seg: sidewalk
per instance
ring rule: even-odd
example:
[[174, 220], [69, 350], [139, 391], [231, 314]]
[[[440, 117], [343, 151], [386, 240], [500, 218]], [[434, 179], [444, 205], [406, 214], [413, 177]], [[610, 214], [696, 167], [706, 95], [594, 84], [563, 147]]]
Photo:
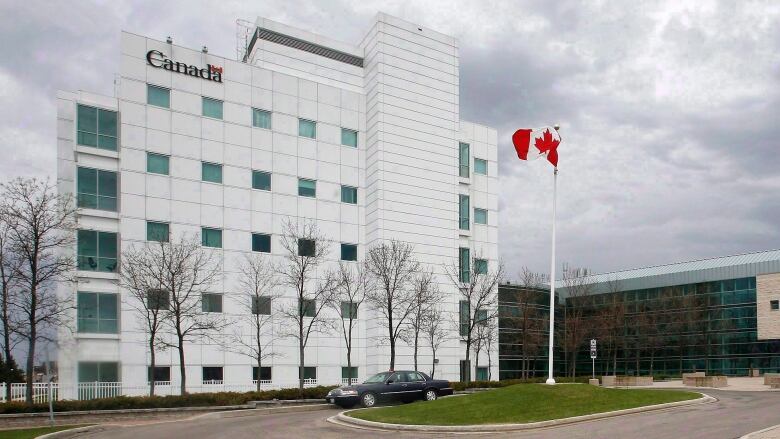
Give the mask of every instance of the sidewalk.
[[780, 439], [780, 425], [773, 427], [748, 434], [738, 439]]
[[[780, 389], [772, 389], [768, 386], [763, 384], [765, 378], [761, 377], [728, 377], [728, 386], [719, 388], [719, 390], [730, 391], [780, 391]], [[673, 380], [671, 381], [658, 381], [653, 384], [652, 388], [676, 388], [697, 389], [697, 387], [683, 385], [682, 380]]]

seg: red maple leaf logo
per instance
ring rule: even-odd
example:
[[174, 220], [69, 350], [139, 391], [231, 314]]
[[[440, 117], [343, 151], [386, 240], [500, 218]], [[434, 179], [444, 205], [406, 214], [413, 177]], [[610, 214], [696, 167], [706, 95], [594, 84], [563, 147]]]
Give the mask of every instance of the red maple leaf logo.
[[536, 138], [534, 145], [539, 151], [542, 154], [546, 153], [548, 161], [557, 167], [558, 157], [557, 148], [560, 143], [560, 139], [554, 139], [549, 129], [546, 129], [541, 138]]

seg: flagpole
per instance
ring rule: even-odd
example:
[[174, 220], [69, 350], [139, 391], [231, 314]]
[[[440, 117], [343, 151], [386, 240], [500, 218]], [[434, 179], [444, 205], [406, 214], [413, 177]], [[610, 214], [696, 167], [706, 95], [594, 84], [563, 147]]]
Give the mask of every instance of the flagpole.
[[554, 327], [555, 297], [555, 270], [556, 266], [555, 257], [556, 218], [557, 184], [557, 179], [558, 171], [557, 166], [554, 169], [553, 200], [552, 227], [551, 265], [550, 276], [550, 297], [549, 338], [548, 361], [548, 378], [545, 383], [551, 385], [555, 384], [553, 372]]

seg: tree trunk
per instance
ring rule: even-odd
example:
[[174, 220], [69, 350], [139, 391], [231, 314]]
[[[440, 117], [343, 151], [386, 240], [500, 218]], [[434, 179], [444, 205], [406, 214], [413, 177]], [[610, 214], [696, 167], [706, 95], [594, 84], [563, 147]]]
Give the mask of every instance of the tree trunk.
[[[390, 340], [389, 338], [390, 346], [390, 361], [389, 370], [392, 371], [394, 370], [395, 362], [395, 338], [393, 337], [392, 328], [392, 324], [391, 322], [389, 326], [389, 330]], [[388, 319], [389, 322], [392, 319]]]
[[150, 370], [149, 374], [150, 390], [150, 396], [154, 396], [155, 392], [155, 369], [156, 359], [155, 355], [154, 342], [153, 343], [154, 336], [152, 336], [149, 343], [150, 351]]
[[418, 337], [418, 333], [415, 329], [414, 347], [414, 351], [413, 355], [414, 359], [414, 370], [417, 371], [418, 369], [418, 341], [419, 335]]
[[9, 369], [9, 373], [5, 382], [6, 386], [5, 393], [5, 400], [11, 402], [11, 380], [10, 365], [14, 363], [11, 351], [10, 340], [10, 329], [8, 311], [8, 287], [4, 282], [2, 297], [3, 302], [2, 307], [2, 320], [4, 336], [4, 355], [7, 366]]
[[299, 339], [299, 396], [302, 400], [303, 395], [304, 381], [304, 367], [305, 357], [304, 348], [303, 344], [302, 339]]
[[432, 347], [432, 362], [431, 375], [431, 379], [434, 379], [435, 369], [436, 349]]
[[34, 325], [30, 329], [30, 335], [28, 352], [26, 362], [27, 373], [26, 376], [26, 393], [25, 400], [27, 404], [31, 405], [33, 402], [33, 389], [34, 367], [34, 361], [36, 338], [36, 329]]
[[468, 369], [466, 372], [464, 377], [466, 381], [464, 382], [470, 382], [470, 369], [471, 371], [470, 364], [470, 356], [471, 338], [470, 333], [467, 338], [466, 345], [466, 365]]
[[187, 395], [186, 386], [186, 370], [185, 359], [184, 344], [183, 336], [178, 335], [178, 346], [180, 375], [180, 395]]
[[257, 361], [258, 373], [257, 371], [256, 390], [258, 392], [262, 391], [261, 390], [261, 379], [260, 381], [261, 375], [261, 369], [262, 365], [261, 356], [262, 355], [258, 354]]

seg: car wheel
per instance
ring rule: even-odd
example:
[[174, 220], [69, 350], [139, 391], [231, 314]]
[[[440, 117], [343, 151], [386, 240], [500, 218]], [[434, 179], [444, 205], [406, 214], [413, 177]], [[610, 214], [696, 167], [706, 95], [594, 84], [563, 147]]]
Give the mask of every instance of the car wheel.
[[436, 391], [433, 389], [427, 389], [424, 396], [426, 401], [431, 401], [436, 400], [438, 396]]
[[368, 392], [370, 393], [365, 393], [361, 398], [361, 405], [366, 408], [368, 408], [372, 407], [376, 405], [376, 398], [375, 394]]

